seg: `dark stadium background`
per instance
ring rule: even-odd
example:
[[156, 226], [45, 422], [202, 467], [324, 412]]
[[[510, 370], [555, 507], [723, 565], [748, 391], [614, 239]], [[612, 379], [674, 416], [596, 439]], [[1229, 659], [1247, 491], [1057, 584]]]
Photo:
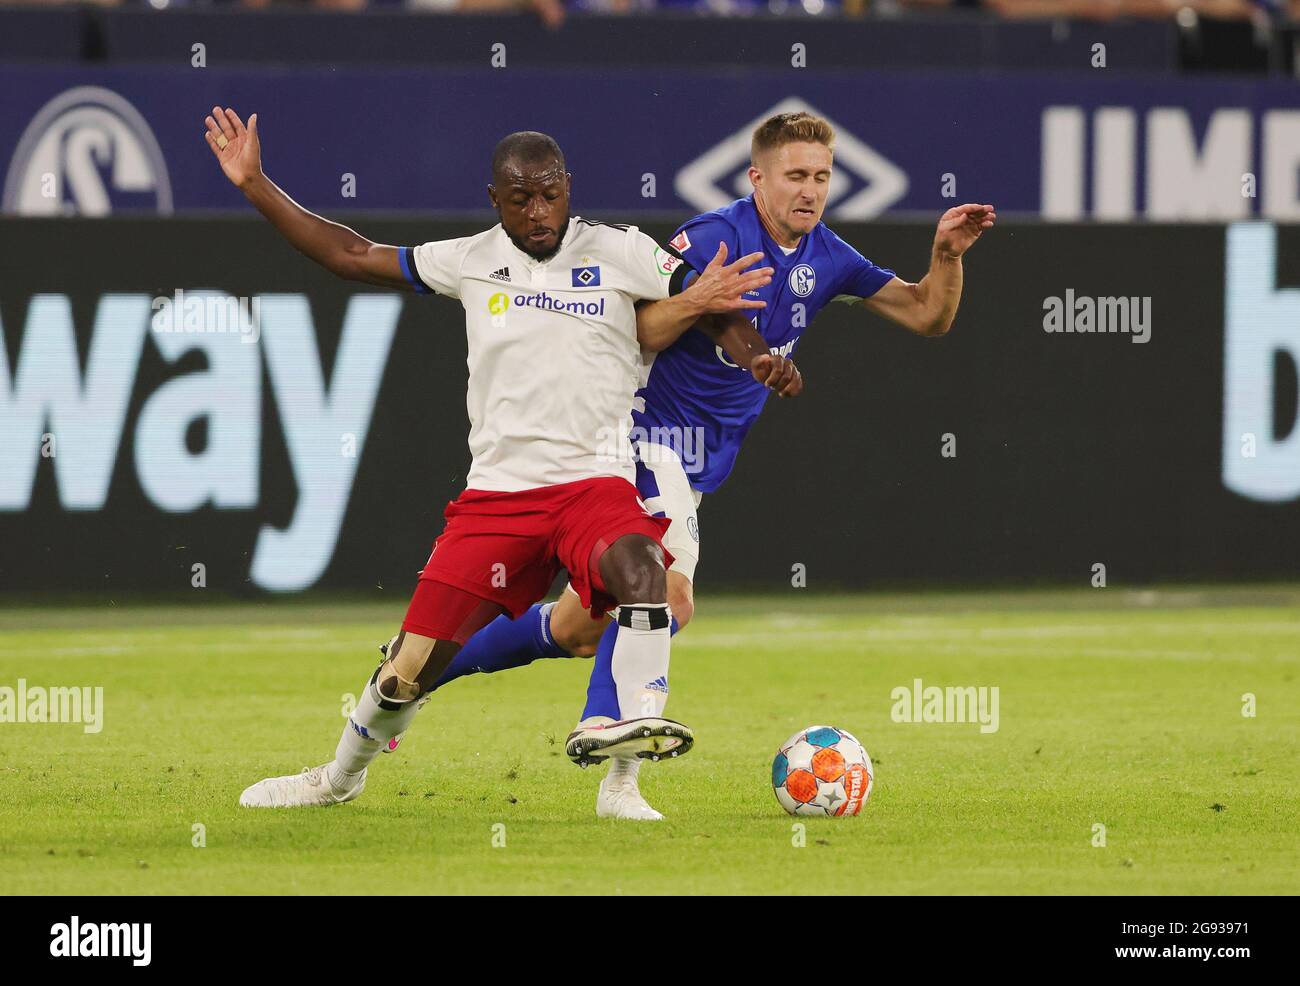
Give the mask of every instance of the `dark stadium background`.
[[[291, 251], [224, 180], [201, 139], [202, 118], [214, 102], [261, 113], [267, 172], [303, 202], [381, 242], [410, 243], [473, 232], [494, 220], [482, 208], [488, 150], [502, 133], [524, 126], [556, 132], [576, 173], [575, 212], [639, 224], [662, 239], [696, 210], [681, 180], [687, 167], [787, 99], [821, 110], [905, 177], [906, 191], [864, 214], [836, 215], [845, 199], [888, 178], [861, 155], [840, 154], [847, 184], [827, 220], [871, 259], [919, 279], [937, 215], [956, 201], [994, 201], [1005, 218], [967, 257], [963, 307], [948, 338], [924, 341], [842, 305], [821, 314], [795, 352], [809, 385], [797, 402], [771, 402], [727, 487], [704, 501], [701, 587], [783, 588], [802, 564], [810, 586], [1087, 582], [1097, 562], [1122, 581], [1286, 578], [1300, 571], [1295, 494], [1264, 501], [1226, 486], [1224, 457], [1238, 450], [1224, 433], [1226, 246], [1230, 221], [1261, 221], [1276, 244], [1276, 288], [1300, 285], [1295, 182], [1300, 140], [1283, 125], [1296, 102], [1294, 31], [1286, 5], [1238, 3], [1170, 7], [1085, 3], [827, 5], [640, 6], [635, 12], [532, 6], [491, 16], [402, 10], [397, 4], [347, 11], [228, 4], [0, 6], [0, 149], [8, 175], [0, 231], [0, 319], [10, 388], [34, 295], [67, 295], [83, 362], [103, 295], [215, 288], [237, 295], [298, 292], [308, 297], [327, 380], [349, 297], [364, 288], [336, 281]], [[133, 435], [141, 408], [166, 380], [204, 369], [195, 352], [171, 365], [145, 343], [103, 507], [72, 511], [60, 503], [52, 459], [39, 459], [31, 498], [0, 507], [0, 591], [19, 593], [186, 593], [193, 562], [206, 565], [208, 588], [240, 594], [262, 591], [249, 569], [260, 527], [287, 525], [298, 498], [265, 366], [262, 371], [257, 506], [164, 512], [140, 488]], [[403, 305], [336, 545], [302, 587], [405, 593], [465, 475], [464, 336], [457, 304], [410, 296]], [[56, 219], [17, 187], [39, 139], [58, 124], [41, 110], [81, 86], [117, 94], [107, 110], [132, 134], [136, 113], [156, 140], [170, 192], [114, 187], [112, 152], [97, 161], [107, 205], [60, 185]], [[1195, 195], [1158, 207], [1164, 179], [1149, 159], [1160, 112], [1179, 110], [1199, 153], [1212, 144], [1259, 179], [1258, 195]], [[1152, 339], [1043, 332], [1043, 300], [1070, 289], [1081, 295], [1151, 297]], [[1242, 344], [1274, 406], [1257, 439], [1285, 447], [1296, 421], [1297, 348], [1257, 346]], [[1097, 155], [1101, 121], [1119, 109], [1132, 122], [1132, 156], [1118, 165]], [[1048, 126], [1079, 112], [1078, 195], [1045, 169], [1072, 158]], [[11, 403], [0, 404], [0, 471], [12, 474], [39, 449], [19, 444]], [[1280, 489], [1300, 474], [1299, 451], [1274, 466]], [[734, 196], [735, 163], [708, 180]], [[357, 197], [339, 195], [341, 174], [357, 175]], [[1221, 123], [1246, 119], [1244, 144]], [[945, 433], [956, 436], [956, 458], [940, 455]], [[944, 174], [956, 176], [956, 198], [940, 194]], [[202, 452], [202, 424], [195, 425], [190, 451]], [[1210, 178], [1242, 180], [1222, 163]]]

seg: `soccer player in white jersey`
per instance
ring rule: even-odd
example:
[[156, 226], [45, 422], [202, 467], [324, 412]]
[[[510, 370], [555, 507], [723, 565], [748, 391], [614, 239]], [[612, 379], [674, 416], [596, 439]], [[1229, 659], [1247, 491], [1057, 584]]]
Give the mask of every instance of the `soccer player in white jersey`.
[[470, 447], [474, 456], [465, 491], [445, 509], [446, 525], [421, 573], [400, 632], [384, 647], [385, 659], [366, 684], [329, 764], [261, 781], [244, 790], [239, 803], [249, 807], [325, 805], [349, 801], [361, 794], [372, 758], [407, 729], [427, 692], [471, 634], [503, 614], [518, 617], [544, 596], [561, 567], [594, 620], [617, 606], [618, 638], [614, 660], [619, 719], [578, 730], [589, 761], [612, 760], [597, 802], [600, 814], [637, 819], [661, 818], [641, 796], [635, 782], [641, 759], [680, 755], [694, 743], [688, 727], [663, 717], [670, 644], [665, 568], [672, 559], [661, 544], [668, 521], [651, 515], [637, 495], [628, 435], [640, 363], [639, 333], [691, 321], [693, 316], [762, 307], [743, 295], [767, 284], [770, 269], [749, 270], [758, 253], [724, 266], [725, 250], [689, 290], [679, 293], [682, 262], [635, 228], [587, 222], [567, 212], [571, 179], [558, 144], [541, 133], [508, 135], [494, 151], [489, 197], [502, 222], [478, 235], [408, 247], [379, 245], [298, 206], [262, 172], [256, 113], [246, 125], [232, 109], [216, 107], [206, 121], [206, 140], [227, 176], [295, 248], [339, 276], [382, 286], [442, 294], [462, 301], [468, 336]]
[[[948, 209], [937, 224], [927, 274], [914, 284], [869, 261], [822, 222], [833, 165], [834, 130], [826, 120], [801, 112], [774, 115], [756, 128], [751, 142], [750, 196], [684, 222], [667, 246], [688, 270], [685, 284], [723, 247], [733, 254], [762, 251], [775, 277], [755, 295], [768, 303], [758, 312], [707, 316], [691, 331], [647, 332], [641, 336], [648, 356], [633, 415], [639, 455], [636, 485], [650, 509], [672, 520], [664, 542], [673, 557], [667, 579], [673, 629], [687, 626], [694, 612], [693, 588], [700, 538], [697, 510], [703, 496], [719, 488], [731, 472], [741, 446], [770, 395], [746, 373], [753, 361], [789, 357], [819, 311], [834, 302], [857, 305], [922, 336], [945, 335], [955, 318], [964, 280], [962, 257], [997, 220], [993, 205], [972, 203]], [[566, 592], [559, 601], [516, 620], [494, 620], [457, 656], [435, 689], [462, 675], [515, 668], [541, 658], [596, 655], [584, 722], [609, 715], [616, 706], [610, 670], [613, 638], [605, 627], [585, 619], [574, 594]], [[718, 346], [719, 322], [740, 335], [750, 354]], [[801, 390], [802, 379], [795, 370], [778, 393], [790, 397]], [[581, 744], [581, 729], [572, 740]]]

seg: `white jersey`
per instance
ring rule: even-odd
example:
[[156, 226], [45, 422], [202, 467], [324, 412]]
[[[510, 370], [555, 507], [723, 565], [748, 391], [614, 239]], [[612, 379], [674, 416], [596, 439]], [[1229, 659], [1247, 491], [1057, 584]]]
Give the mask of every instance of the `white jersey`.
[[631, 410], [641, 367], [634, 302], [667, 298], [679, 261], [636, 228], [595, 223], [573, 216], [557, 254], [541, 263], [516, 247], [500, 225], [470, 237], [430, 242], [403, 251], [402, 265], [417, 287], [460, 300], [465, 311], [469, 375], [467, 401], [473, 462], [465, 485], [475, 490], [516, 491], [604, 476], [636, 478], [630, 445]]

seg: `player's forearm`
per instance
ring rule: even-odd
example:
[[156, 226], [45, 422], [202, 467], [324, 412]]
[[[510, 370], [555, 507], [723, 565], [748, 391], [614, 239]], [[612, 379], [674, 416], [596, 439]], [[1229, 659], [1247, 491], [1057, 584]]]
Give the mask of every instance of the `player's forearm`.
[[345, 226], [327, 220], [303, 208], [262, 173], [240, 186], [250, 203], [300, 252], [340, 277], [360, 280], [360, 272], [353, 261], [365, 256], [372, 245], [370, 241]]
[[697, 327], [719, 347], [733, 363], [742, 368], [749, 369], [756, 357], [770, 353], [770, 347], [749, 319], [737, 312], [723, 315], [708, 315], [699, 320]]
[[917, 287], [917, 296], [920, 304], [913, 322], [909, 327], [919, 334], [926, 336], [937, 336], [945, 334], [953, 323], [960, 301], [963, 283], [962, 259], [936, 249], [932, 253], [930, 269]]
[[645, 349], [657, 352], [669, 347], [688, 329], [698, 321], [703, 313], [703, 308], [687, 290], [668, 298], [640, 305], [637, 309], [637, 334], [640, 345]]

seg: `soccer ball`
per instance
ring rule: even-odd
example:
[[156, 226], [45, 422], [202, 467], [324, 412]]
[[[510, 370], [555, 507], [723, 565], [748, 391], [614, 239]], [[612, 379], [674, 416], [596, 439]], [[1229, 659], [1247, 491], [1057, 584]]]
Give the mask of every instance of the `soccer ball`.
[[844, 730], [826, 726], [811, 726], [794, 734], [779, 750], [772, 764], [772, 783], [778, 802], [790, 815], [849, 816], [858, 814], [867, 800], [874, 782], [871, 761], [864, 747], [853, 735]]

